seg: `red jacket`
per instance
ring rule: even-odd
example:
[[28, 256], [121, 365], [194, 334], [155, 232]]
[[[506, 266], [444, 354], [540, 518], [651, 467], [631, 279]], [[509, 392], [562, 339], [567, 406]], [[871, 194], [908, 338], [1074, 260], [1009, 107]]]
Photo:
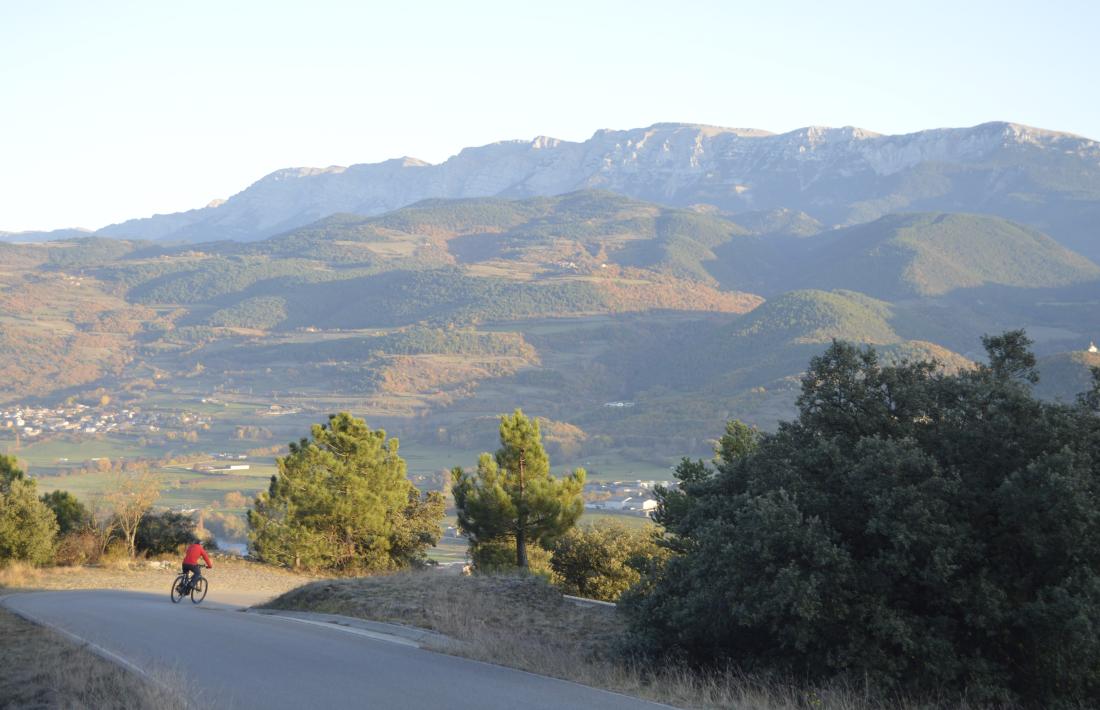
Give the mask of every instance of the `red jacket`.
[[207, 568], [212, 568], [212, 563], [206, 552], [201, 545], [197, 543], [192, 543], [187, 549], [183, 560], [183, 564], [188, 564], [192, 565], [197, 564], [200, 557], [205, 560]]

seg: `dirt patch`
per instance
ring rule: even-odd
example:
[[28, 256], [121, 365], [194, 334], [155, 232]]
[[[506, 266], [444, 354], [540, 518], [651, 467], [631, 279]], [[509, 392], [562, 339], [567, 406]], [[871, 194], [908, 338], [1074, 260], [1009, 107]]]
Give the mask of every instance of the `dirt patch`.
[[25, 620], [0, 608], [0, 707], [35, 710], [39, 708], [107, 709], [140, 708], [152, 710], [181, 710], [187, 706], [184, 694], [175, 688], [185, 687], [173, 678], [158, 678], [156, 682], [149, 682], [79, 647], [56, 633]]

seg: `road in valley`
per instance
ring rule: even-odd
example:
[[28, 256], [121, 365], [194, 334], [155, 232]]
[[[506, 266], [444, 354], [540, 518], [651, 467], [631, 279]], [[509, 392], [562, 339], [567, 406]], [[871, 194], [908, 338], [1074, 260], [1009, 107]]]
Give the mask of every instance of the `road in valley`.
[[277, 617], [243, 612], [239, 608], [207, 601], [197, 607], [187, 600], [173, 605], [165, 594], [100, 590], [19, 593], [4, 598], [3, 605], [77, 636], [154, 675], [165, 674], [198, 690], [202, 706], [222, 708], [403, 708], [475, 708], [479, 710], [584, 708], [603, 709], [664, 707], [633, 698], [507, 668], [424, 650], [409, 644], [355, 635], [327, 625], [311, 625]]

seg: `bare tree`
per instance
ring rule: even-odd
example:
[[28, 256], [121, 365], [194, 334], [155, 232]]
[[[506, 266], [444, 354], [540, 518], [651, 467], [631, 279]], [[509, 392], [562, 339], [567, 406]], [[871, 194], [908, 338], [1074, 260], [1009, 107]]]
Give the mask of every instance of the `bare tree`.
[[126, 543], [131, 557], [136, 555], [135, 540], [139, 523], [146, 512], [159, 497], [160, 493], [158, 481], [147, 468], [139, 471], [126, 473], [120, 472], [113, 476], [104, 497], [114, 512], [114, 522]]

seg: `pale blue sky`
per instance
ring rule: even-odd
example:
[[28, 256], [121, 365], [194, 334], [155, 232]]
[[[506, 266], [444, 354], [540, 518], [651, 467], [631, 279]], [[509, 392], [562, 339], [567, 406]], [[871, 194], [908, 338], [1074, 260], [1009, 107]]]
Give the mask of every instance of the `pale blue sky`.
[[1008, 120], [1100, 138], [1100, 95], [1097, 84], [1100, 2], [979, 2], [859, 2], [707, 2], [702, 0], [603, 2], [328, 2], [150, 2], [0, 0], [0, 230], [98, 227], [128, 218], [192, 208], [239, 191], [265, 174], [281, 167], [349, 164], [410, 155], [437, 163], [467, 145], [543, 135], [581, 141], [600, 128], [630, 128], [662, 121], [683, 121], [784, 131], [807, 125], [855, 125], [885, 133]]

